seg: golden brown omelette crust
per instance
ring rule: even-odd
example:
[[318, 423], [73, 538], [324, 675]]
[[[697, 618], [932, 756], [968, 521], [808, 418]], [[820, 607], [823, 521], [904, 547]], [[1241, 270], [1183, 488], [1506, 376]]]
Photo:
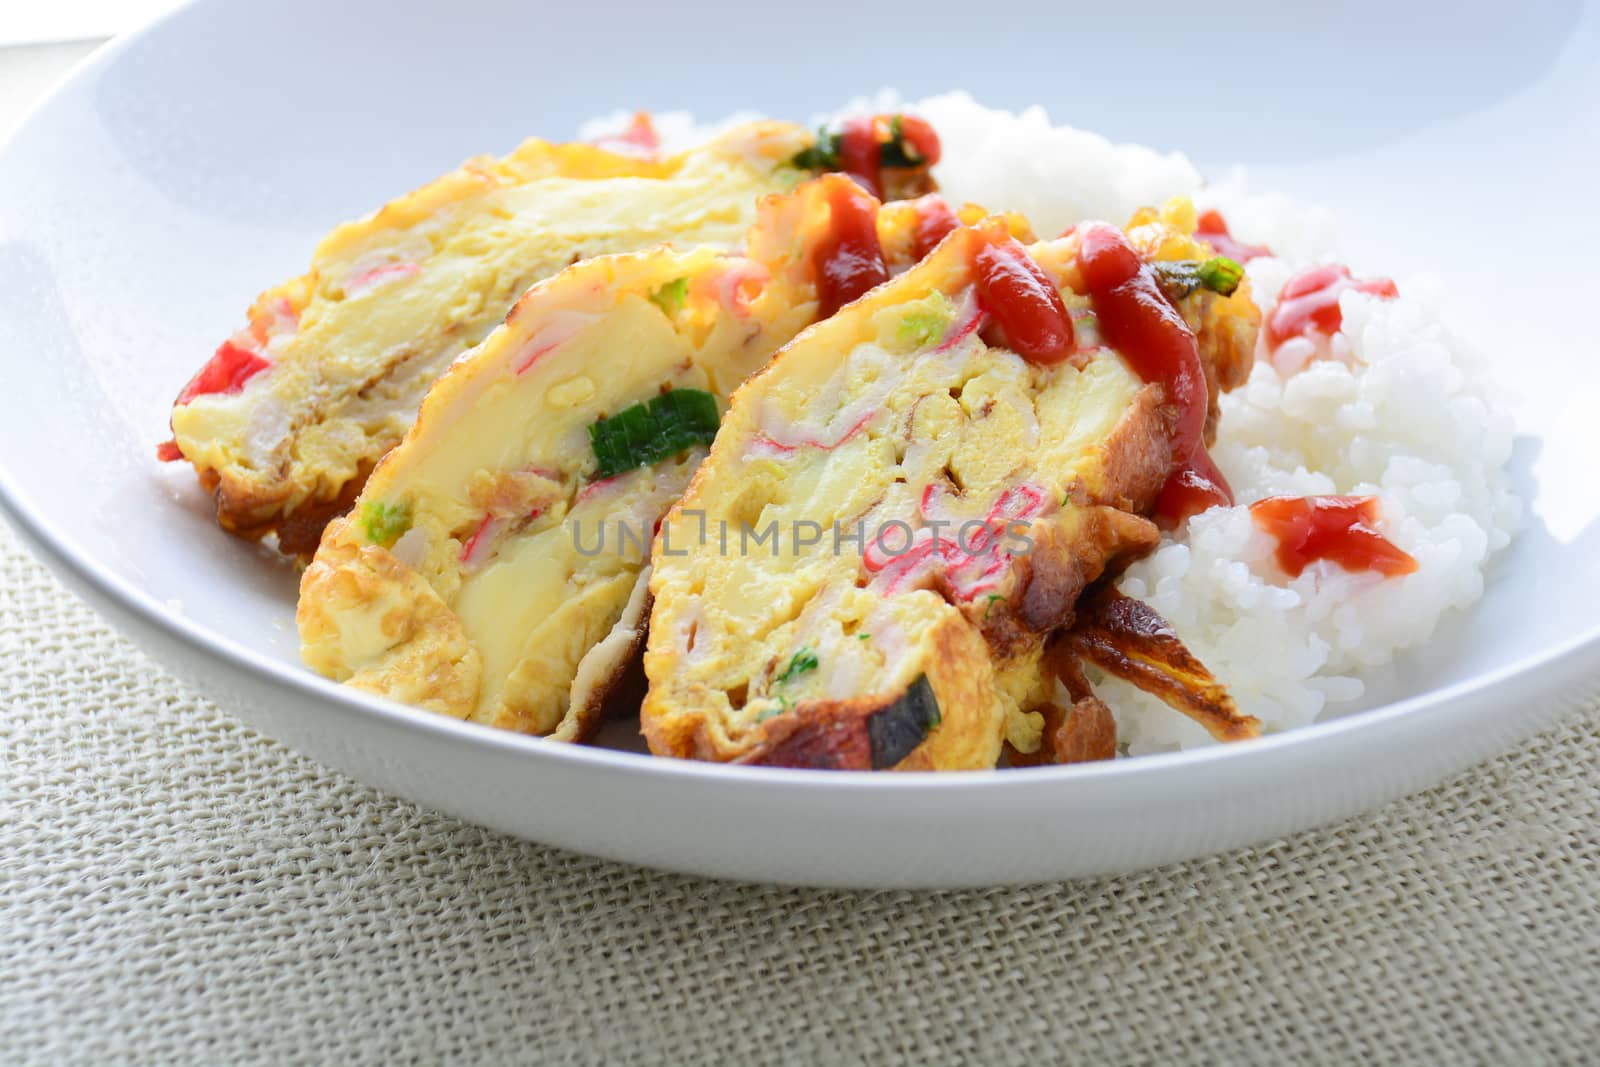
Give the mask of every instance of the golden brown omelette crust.
[[[381, 633], [372, 636], [391, 652], [367, 668], [339, 681], [406, 703], [457, 718], [466, 718], [475, 706], [482, 666], [461, 620], [416, 571], [397, 560], [387, 548], [372, 544], [357, 545], [331, 538], [324, 554], [303, 572], [297, 622], [303, 633], [325, 625], [342, 605], [366, 604], [389, 598], [395, 605], [381, 617]], [[398, 587], [407, 595], [398, 597], [391, 595]], [[308, 604], [318, 604], [318, 611], [305, 610]], [[394, 679], [403, 679], [405, 684], [397, 686]]]
[[[888, 768], [874, 768], [868, 732], [868, 720], [900, 700], [905, 694], [882, 695], [839, 700], [804, 700], [791, 712], [768, 721], [759, 728], [754, 747], [744, 752], [735, 762], [754, 765], [843, 770], [935, 770], [993, 764], [998, 757], [997, 728], [986, 710], [993, 671], [987, 649], [971, 628], [953, 613], [932, 630], [933, 651], [925, 677], [933, 692], [940, 717], [936, 726], [902, 759]], [[702, 730], [696, 733], [694, 757], [704, 759], [719, 758], [716, 744], [706, 745]]]
[[[303, 572], [297, 624], [306, 633], [326, 625], [342, 604], [366, 604], [387, 596], [396, 603], [381, 619], [381, 637], [390, 652], [353, 675], [338, 681], [450, 717], [466, 719], [472, 715], [481, 682], [481, 662], [461, 619], [413, 569], [400, 562], [386, 547], [368, 544], [357, 546], [330, 536], [328, 545]], [[613, 695], [636, 676], [649, 615], [648, 595], [630, 644], [620, 651], [610, 671], [589, 688], [582, 701], [569, 709], [555, 735], [562, 740], [583, 741], [590, 738], [614, 708]], [[531, 727], [513, 712], [501, 714], [487, 725], [526, 732]], [[408, 595], [395, 598], [393, 582], [400, 582]]]
[[1012, 766], [1037, 766], [1098, 761], [1114, 759], [1117, 748], [1116, 722], [1109, 706], [1097, 697], [1089, 695], [1078, 699], [1068, 709], [1052, 702], [1034, 709], [1042, 714], [1044, 721], [1040, 746], [1034, 753], [1024, 753], [1007, 744], [1008, 759]]
[[550, 736], [560, 740], [583, 743], [590, 740], [602, 724], [619, 710], [629, 692], [638, 691], [642, 698], [642, 652], [647, 633], [652, 599], [647, 592], [639, 620], [633, 631], [629, 645], [617, 658], [611, 671], [591, 687], [582, 701], [574, 704], [569, 708], [560, 725]]
[[[325, 473], [308, 482], [304, 474], [295, 475], [293, 455], [284, 455], [270, 471], [233, 465], [222, 469], [191, 459], [202, 490], [213, 498], [217, 524], [232, 535], [254, 542], [275, 534], [279, 550], [306, 564], [315, 553], [324, 527], [354, 506], [377, 460], [400, 440], [400, 435], [370, 438], [369, 455], [361, 459], [354, 473], [343, 480]], [[422, 206], [447, 202], [451, 192], [462, 185], [498, 187], [539, 176], [573, 173], [596, 179], [619, 177], [665, 177], [677, 158], [643, 159], [583, 143], [554, 144], [533, 140], [502, 159], [475, 158], [449, 174], [384, 204], [373, 216], [343, 226], [377, 230], [424, 210]], [[927, 165], [885, 168], [882, 176], [888, 198], [907, 201], [938, 189]], [[251, 314], [267, 307], [271, 296], [286, 293], [296, 314], [303, 312], [318, 279], [314, 269], [259, 298]], [[383, 389], [385, 382], [418, 354], [412, 346], [401, 346], [375, 367], [358, 394]], [[290, 436], [326, 417], [322, 410], [303, 411]], [[982, 210], [968, 204], [962, 213], [970, 222], [983, 215]], [[913, 218], [891, 220], [909, 238]], [[513, 294], [503, 293], [490, 302], [502, 303]], [[459, 324], [450, 324], [443, 334], [457, 333]], [[758, 125], [778, 127], [787, 124], [764, 122]]]
[[[1248, 298], [1248, 284], [1238, 293], [1224, 296], [1200, 287], [1176, 302], [1177, 309], [1196, 337], [1203, 362], [1209, 395], [1208, 413], [1204, 431], [1207, 444], [1213, 443], [1220, 411], [1220, 394], [1242, 385], [1251, 371], [1260, 319], [1260, 308]], [[1127, 228], [1134, 247], [1146, 258], [1161, 261], [1209, 259], [1214, 253], [1211, 247], [1193, 233], [1197, 222], [1192, 202], [1179, 197], [1160, 210], [1145, 208], [1135, 213]]]
[[[995, 666], [1039, 656], [1047, 635], [1075, 624], [1075, 608], [1088, 587], [1158, 547], [1161, 533], [1147, 515], [1172, 469], [1171, 433], [1179, 415], [1159, 383], [1149, 383], [1140, 390], [1110, 435], [1096, 446], [1102, 454], [1097, 478], [1071, 486], [1066, 506], [1049, 520], [1032, 524], [1033, 550], [1016, 561], [1008, 596], [985, 605], [977, 630], [983, 637], [983, 653], [967, 657], [956, 647], [933, 659], [936, 691], [953, 686], [952, 672], [965, 672], [972, 707], [984, 701], [977, 680], [992, 678]], [[1157, 666], [1128, 653], [1128, 646], [1107, 635], [1105, 625], [1085, 626], [1065, 656], [1078, 653], [1184, 709], [1225, 740], [1257, 735], [1255, 720], [1239, 715], [1225, 692], [1168, 628], [1160, 635], [1144, 624], [1140, 644], [1158, 641]], [[903, 695], [806, 702], [763, 725], [755, 748], [736, 758], [741, 763], [834, 769], [871, 769], [865, 722]], [[1199, 290], [1178, 302], [1178, 309], [1195, 333], [1210, 393], [1204, 440], [1214, 442], [1220, 392], [1234, 388], [1249, 376], [1259, 315], [1252, 304]], [[1041, 760], [1051, 763], [1113, 758], [1116, 750], [1116, 727], [1109, 708], [1082, 685], [1070, 710], [1046, 701], [1033, 709], [1045, 715]], [[663, 736], [647, 718], [644, 730], [654, 752], [703, 759], [730, 758], [701, 722], [675, 736]], [[939, 708], [952, 710], [895, 769], [924, 769], [946, 765], [935, 755], [952, 719], [967, 706], [939, 700]], [[1168, 258], [1205, 251], [1192, 241], [1166, 230], [1144, 250]], [[1095, 600], [1095, 623], [1104, 623], [1105, 600]], [[1130, 624], [1113, 632], [1125, 636], [1134, 624], [1124, 612], [1114, 617]], [[992, 766], [992, 759], [957, 766]], [[1199, 688], [1182, 692], [1186, 682]]]
[[1259, 736], [1260, 724], [1254, 717], [1241, 714], [1228, 692], [1186, 647], [1167, 621], [1145, 603], [1120, 593], [1108, 583], [1083, 600], [1078, 606], [1076, 623], [1062, 636], [1060, 650], [1083, 657], [1108, 673], [1124, 679], [1198, 721], [1219, 741], [1233, 741]]

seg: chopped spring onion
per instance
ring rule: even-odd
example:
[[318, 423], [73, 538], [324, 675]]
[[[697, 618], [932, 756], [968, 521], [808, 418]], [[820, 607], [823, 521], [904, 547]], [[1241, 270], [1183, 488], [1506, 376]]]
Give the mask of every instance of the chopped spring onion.
[[712, 394], [698, 389], [679, 389], [666, 392], [646, 402], [631, 406], [608, 418], [602, 418], [588, 428], [597, 463], [596, 479], [606, 479], [635, 468], [650, 465], [680, 453], [695, 445], [708, 444], [714, 439], [720, 423], [716, 400]]
[[897, 114], [891, 119], [889, 124], [891, 139], [880, 146], [879, 159], [882, 166], [892, 168], [907, 168], [920, 166], [927, 160], [904, 136], [902, 118]]
[[377, 500], [369, 500], [362, 506], [361, 521], [369, 543], [386, 546], [396, 540], [410, 528], [412, 522], [411, 509], [407, 504], [395, 504]]
[[[817, 171], [834, 171], [840, 166], [841, 133], [828, 131], [826, 127], [818, 127], [816, 143], [797, 153], [791, 160], [791, 165], [798, 168]], [[879, 144], [879, 161], [881, 166], [891, 168], [908, 168], [922, 166], [927, 160], [904, 136], [902, 117], [896, 114], [889, 121], [890, 140]]]
[[688, 277], [680, 277], [655, 289], [650, 295], [650, 299], [670, 318], [685, 305], [688, 292]]
[[897, 334], [900, 341], [916, 349], [928, 347], [938, 342], [943, 336], [949, 321], [949, 317], [930, 311], [920, 311], [907, 314], [899, 323]]
[[1229, 296], [1237, 289], [1243, 278], [1244, 271], [1241, 265], [1232, 259], [1222, 256], [1215, 256], [1201, 263], [1197, 270], [1198, 279], [1203, 286], [1223, 296]]
[[796, 154], [791, 161], [792, 165], [801, 169], [820, 171], [826, 171], [836, 169], [839, 163], [839, 154], [842, 137], [837, 133], [829, 133], [825, 127], [818, 127], [816, 142]]
[[1224, 296], [1231, 296], [1243, 279], [1244, 271], [1238, 263], [1226, 257], [1216, 256], [1202, 262], [1193, 260], [1163, 261], [1152, 264], [1158, 283], [1168, 298], [1174, 301], [1180, 300], [1202, 287]]
[[774, 680], [774, 684], [784, 684], [804, 674], [817, 669], [819, 662], [817, 655], [814, 651], [808, 648], [802, 648], [793, 655], [787, 667]]
[[926, 297], [883, 310], [873, 318], [880, 335], [888, 334], [899, 348], [914, 352], [936, 345], [943, 339], [956, 315], [956, 307], [941, 293], [935, 292]]

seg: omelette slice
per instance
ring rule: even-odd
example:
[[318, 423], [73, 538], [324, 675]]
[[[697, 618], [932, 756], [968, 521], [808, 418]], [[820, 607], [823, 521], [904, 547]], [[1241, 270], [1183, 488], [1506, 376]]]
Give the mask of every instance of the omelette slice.
[[332, 522], [303, 578], [297, 616], [305, 662], [328, 677], [452, 716], [561, 739], [581, 739], [598, 720], [605, 696], [637, 649], [647, 608], [645, 571], [658, 521], [681, 493], [719, 425], [721, 407], [731, 390], [816, 317], [837, 221], [849, 218], [882, 232], [878, 274], [905, 266], [913, 244], [906, 236], [934, 203], [905, 203], [886, 210], [848, 178], [830, 174], [763, 202], [743, 256], [707, 248], [685, 251], [666, 249], [586, 260], [532, 288], [515, 306], [503, 327], [454, 364], [427, 395], [415, 426], [373, 472], [350, 515]]
[[[955, 231], [923, 262], [805, 332], [737, 392], [709, 456], [663, 525], [655, 554], [642, 727], [655, 754], [784, 766], [855, 769], [992, 768], [1006, 740], [1024, 754], [1038, 751], [1055, 673], [1040, 662], [1048, 635], [1070, 624], [1079, 594], [1111, 567], [1156, 545], [1158, 530], [1147, 517], [1174, 471], [1202, 457], [1208, 378], [1228, 386], [1243, 378], [1258, 315], [1236, 273], [1218, 280], [1219, 263], [1175, 260], [1202, 252], [1178, 228], [1156, 217], [1129, 238], [1100, 223], [1028, 249], [992, 220]], [[1135, 330], [1104, 320], [1129, 309]], [[1228, 707], [1228, 730], [1251, 731]], [[1104, 741], [1093, 737], [1081, 747], [1104, 753]], [[1207, 326], [1199, 343], [1187, 317]]]
[[[478, 158], [361, 220], [338, 226], [316, 249], [309, 272], [263, 293], [249, 311], [248, 325], [224, 343], [177, 397], [161, 459], [190, 461], [214, 502], [220, 526], [249, 540], [275, 534], [282, 552], [308, 557], [327, 521], [348, 509], [373, 466], [407, 432], [425, 391], [455, 357], [484, 339], [531, 284], [589, 256], [645, 249], [662, 242], [732, 248], [752, 223], [759, 196], [789, 188], [814, 171], [845, 167], [835, 143], [781, 122], [756, 122], [736, 128], [700, 148], [658, 159], [649, 138], [635, 138], [621, 153], [592, 145], [529, 141], [502, 159]], [[849, 159], [870, 161], [896, 195], [926, 191], [928, 166], [937, 159], [938, 140], [924, 123], [903, 126], [886, 117], [866, 130], [872, 143]]]

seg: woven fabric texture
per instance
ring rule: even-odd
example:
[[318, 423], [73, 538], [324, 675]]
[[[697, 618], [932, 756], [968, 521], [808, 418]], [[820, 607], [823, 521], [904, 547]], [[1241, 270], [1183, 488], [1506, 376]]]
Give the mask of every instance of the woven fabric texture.
[[0, 552], [0, 1063], [59, 1063], [862, 1063], [1245, 1062], [1594, 1063], [1600, 1032], [1600, 708], [1430, 792], [1330, 829], [1135, 876], [1032, 888], [930, 894], [817, 892], [705, 882], [596, 861], [499, 836], [387, 797], [267, 741], [164, 674], [63, 589], [3, 530]]

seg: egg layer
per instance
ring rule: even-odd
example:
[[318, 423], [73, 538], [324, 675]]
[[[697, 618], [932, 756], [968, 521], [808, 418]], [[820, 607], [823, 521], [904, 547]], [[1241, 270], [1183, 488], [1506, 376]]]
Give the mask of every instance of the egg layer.
[[[1006, 739], [1023, 752], [1037, 749], [1042, 718], [1033, 710], [1055, 697], [1039, 659], [1048, 632], [1069, 622], [1077, 596], [1110, 565], [1152, 548], [1159, 536], [1144, 517], [1171, 466], [1166, 397], [1094, 336], [1087, 298], [1074, 292], [1076, 237], [1031, 249], [1081, 327], [1073, 360], [1045, 367], [984, 339], [974, 287], [974, 256], [1009, 239], [1004, 224], [994, 220], [954, 233], [924, 262], [803, 333], [736, 393], [709, 457], [661, 529], [650, 587], [654, 598], [645, 663], [650, 685], [641, 720], [652, 751], [663, 755], [824, 767], [875, 767], [886, 750], [897, 768], [992, 768]], [[909, 714], [923, 722], [914, 747], [867, 744]], [[1187, 255], [1180, 229], [1153, 219], [1148, 241], [1171, 240], [1163, 255]], [[1231, 336], [1224, 309], [1208, 305], [1185, 313], [1216, 318], [1215, 337]], [[931, 690], [939, 711], [929, 722], [914, 694]]]
[[789, 187], [802, 176], [786, 164], [812, 138], [788, 123], [760, 122], [738, 128], [701, 148], [661, 160], [614, 153], [594, 146], [530, 140], [504, 159], [478, 159], [358, 221], [339, 226], [317, 247], [309, 272], [263, 294], [250, 311], [249, 326], [231, 338], [207, 369], [227, 382], [178, 403], [171, 419], [176, 446], [215, 497], [220, 524], [252, 538], [275, 532], [286, 552], [308, 555], [327, 520], [348, 508], [365, 475], [410, 427], [422, 395], [452, 360], [485, 338], [529, 285], [589, 256], [643, 249], [663, 242], [730, 247], [744, 237], [761, 195]]
[[[718, 403], [816, 316], [813, 249], [827, 228], [830, 204], [843, 195], [876, 212], [876, 202], [847, 179], [831, 174], [762, 201], [743, 256], [704, 248], [683, 252], [669, 249], [586, 260], [533, 287], [485, 342], [459, 359], [427, 394], [415, 425], [374, 471], [349, 515], [333, 521], [303, 578], [297, 616], [305, 662], [330, 677], [453, 716], [562, 739], [580, 738], [596, 723], [609, 690], [638, 647], [645, 615], [647, 565], [659, 521], [687, 484], [705, 448], [687, 448], [614, 474], [602, 470], [592, 431], [597, 422], [670, 394], [693, 390]], [[913, 222], [908, 213], [882, 212], [886, 237]]]

